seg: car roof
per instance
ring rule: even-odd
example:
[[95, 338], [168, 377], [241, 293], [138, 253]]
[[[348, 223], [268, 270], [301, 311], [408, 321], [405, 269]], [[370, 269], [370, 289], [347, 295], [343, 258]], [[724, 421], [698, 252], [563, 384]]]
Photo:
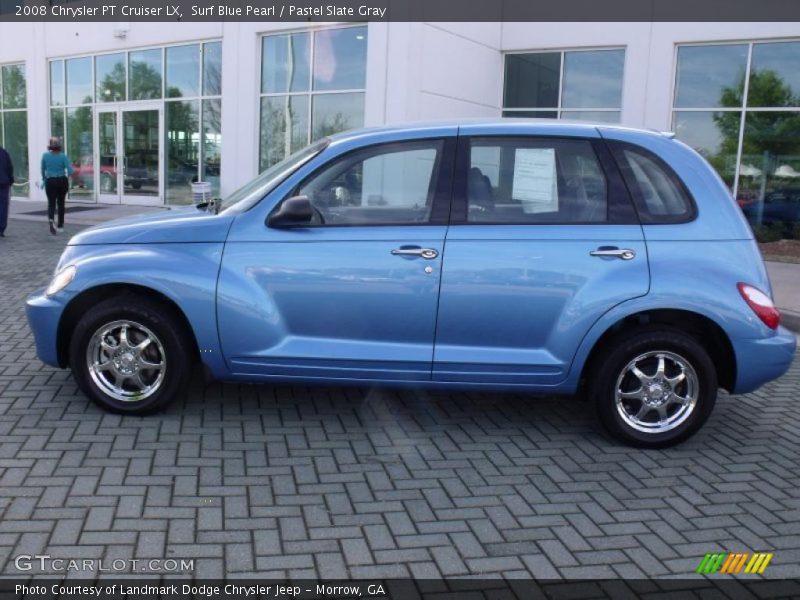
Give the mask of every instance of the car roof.
[[391, 124], [350, 130], [330, 135], [331, 143], [350, 141], [360, 138], [396, 138], [408, 133], [412, 137], [420, 137], [425, 134], [439, 135], [459, 133], [473, 135], [505, 134], [512, 135], [544, 135], [578, 137], [600, 137], [602, 132], [623, 131], [630, 135], [640, 134], [644, 136], [674, 137], [674, 133], [635, 128], [605, 123], [596, 123], [566, 120], [517, 118], [509, 119], [478, 119], [465, 118], [461, 119], [431, 120]]

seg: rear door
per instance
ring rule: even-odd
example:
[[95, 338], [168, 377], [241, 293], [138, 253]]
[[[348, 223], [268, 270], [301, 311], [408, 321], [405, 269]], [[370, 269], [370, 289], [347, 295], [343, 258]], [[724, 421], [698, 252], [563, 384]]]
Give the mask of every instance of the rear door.
[[602, 314], [621, 302], [647, 293], [649, 285], [648, 260], [642, 231], [614, 160], [594, 129], [585, 129], [583, 138], [499, 135], [463, 128], [459, 143], [452, 219], [446, 240], [434, 356], [434, 381], [487, 382], [498, 384], [554, 385], [564, 380], [581, 339]]

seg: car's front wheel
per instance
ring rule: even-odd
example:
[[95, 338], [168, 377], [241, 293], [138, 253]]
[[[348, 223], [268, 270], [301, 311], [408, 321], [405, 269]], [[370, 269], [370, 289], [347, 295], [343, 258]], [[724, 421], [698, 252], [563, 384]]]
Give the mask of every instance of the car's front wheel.
[[594, 365], [589, 383], [599, 420], [612, 435], [623, 442], [640, 447], [665, 447], [679, 443], [694, 434], [708, 418], [716, 401], [718, 383], [716, 371], [707, 351], [694, 337], [678, 330], [662, 327], [624, 334], [615, 340]]
[[109, 299], [96, 306], [76, 324], [70, 343], [70, 365], [78, 385], [95, 403], [110, 411], [125, 414], [146, 414], [158, 410], [175, 399], [186, 386], [190, 377], [191, 361], [187, 352], [186, 333], [172, 310], [147, 298], [129, 295]]

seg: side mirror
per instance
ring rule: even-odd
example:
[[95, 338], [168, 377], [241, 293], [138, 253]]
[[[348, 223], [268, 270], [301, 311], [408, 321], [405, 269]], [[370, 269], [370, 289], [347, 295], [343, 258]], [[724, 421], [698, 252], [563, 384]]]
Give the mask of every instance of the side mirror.
[[313, 208], [307, 196], [293, 196], [283, 201], [276, 211], [275, 211], [268, 217], [267, 222], [268, 226], [275, 228], [280, 228], [301, 227], [310, 224], [313, 217]]

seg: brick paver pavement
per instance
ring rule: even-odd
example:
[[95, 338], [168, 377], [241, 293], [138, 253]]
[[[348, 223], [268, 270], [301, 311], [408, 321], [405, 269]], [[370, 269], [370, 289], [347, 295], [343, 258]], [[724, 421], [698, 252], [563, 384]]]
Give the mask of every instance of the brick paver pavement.
[[161, 414], [143, 418], [106, 415], [78, 392], [70, 374], [38, 363], [22, 306], [27, 292], [47, 282], [67, 236], [49, 237], [44, 223], [13, 221], [0, 246], [0, 563], [5, 574], [15, 573], [13, 556], [44, 553], [64, 558], [194, 558], [198, 576], [360, 577], [492, 575], [578, 578], [687, 576], [705, 553], [715, 551], [775, 551], [767, 576], [800, 577], [800, 408], [800, 363], [789, 374], [754, 394], [732, 398], [723, 394], [709, 423], [692, 440], [675, 449], [645, 452], [617, 445], [594, 430], [587, 405], [564, 399], [533, 400], [515, 395], [249, 385], [195, 384], [185, 400]]

